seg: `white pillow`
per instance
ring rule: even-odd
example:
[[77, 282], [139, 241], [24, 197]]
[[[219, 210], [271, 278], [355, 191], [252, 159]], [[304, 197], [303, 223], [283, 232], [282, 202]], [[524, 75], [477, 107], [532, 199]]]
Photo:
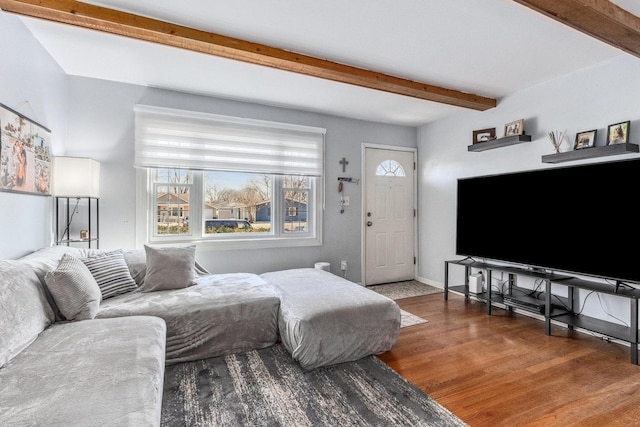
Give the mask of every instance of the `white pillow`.
[[143, 292], [185, 288], [193, 284], [193, 277], [195, 265], [195, 245], [183, 247], [168, 247], [154, 248], [145, 245], [146, 261], [146, 275], [143, 284], [140, 289]]
[[122, 249], [103, 253], [87, 258], [80, 258], [89, 270], [95, 279], [102, 294], [102, 299], [106, 299], [118, 295], [134, 291], [138, 288], [125, 261]]
[[93, 319], [97, 314], [102, 297], [100, 290], [96, 281], [88, 269], [81, 260], [71, 255], [65, 254], [56, 269], [48, 272], [45, 276], [45, 282], [62, 315], [69, 321]]

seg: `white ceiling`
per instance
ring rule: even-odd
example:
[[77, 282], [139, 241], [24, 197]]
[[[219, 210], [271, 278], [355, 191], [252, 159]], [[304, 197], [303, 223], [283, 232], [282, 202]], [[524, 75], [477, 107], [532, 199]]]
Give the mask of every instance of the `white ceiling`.
[[[498, 99], [518, 91], [615, 57], [623, 52], [534, 12], [510, 0], [380, 0], [270, 1], [258, 0], [228, 1], [196, 0], [177, 2], [170, 0], [106, 0], [90, 3], [267, 45], [387, 74]], [[458, 112], [460, 108], [296, 74], [74, 27], [27, 18], [22, 18], [29, 29], [68, 74], [116, 81], [375, 121], [416, 126]], [[640, 1], [616, 0], [619, 4], [640, 16]]]

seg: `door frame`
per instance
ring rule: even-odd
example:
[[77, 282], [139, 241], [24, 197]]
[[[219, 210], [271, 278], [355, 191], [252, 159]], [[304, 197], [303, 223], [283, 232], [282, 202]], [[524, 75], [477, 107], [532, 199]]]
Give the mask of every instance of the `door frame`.
[[417, 166], [417, 148], [413, 147], [406, 147], [389, 145], [363, 142], [361, 149], [361, 174], [362, 180], [361, 203], [362, 208], [361, 213], [361, 284], [366, 287], [366, 240], [365, 236], [366, 230], [366, 195], [366, 149], [377, 149], [393, 151], [412, 152], [414, 164], [413, 183], [413, 202], [416, 213], [414, 220], [414, 230], [415, 234], [414, 243], [414, 251], [416, 262], [414, 265], [414, 280], [417, 278], [419, 257], [418, 254], [418, 222], [417, 177], [418, 173]]

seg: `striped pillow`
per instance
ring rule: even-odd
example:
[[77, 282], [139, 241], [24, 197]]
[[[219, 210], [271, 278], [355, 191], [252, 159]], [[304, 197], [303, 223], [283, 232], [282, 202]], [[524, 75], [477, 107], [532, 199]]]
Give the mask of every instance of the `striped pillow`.
[[45, 282], [58, 308], [67, 321], [93, 319], [98, 311], [101, 300], [101, 293], [97, 283], [88, 269], [78, 258], [68, 254], [64, 254], [57, 268], [46, 273], [45, 278]]
[[107, 252], [91, 257], [81, 259], [89, 270], [96, 281], [101, 291], [103, 300], [115, 296], [137, 290], [136, 283], [132, 277], [125, 261], [122, 249], [114, 251]]

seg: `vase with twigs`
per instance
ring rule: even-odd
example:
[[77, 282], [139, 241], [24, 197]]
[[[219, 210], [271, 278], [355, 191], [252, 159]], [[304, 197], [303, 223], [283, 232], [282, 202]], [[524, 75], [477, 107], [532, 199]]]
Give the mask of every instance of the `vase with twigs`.
[[548, 136], [550, 141], [554, 147], [556, 153], [560, 153], [561, 151], [561, 146], [566, 136], [566, 131], [552, 131], [547, 134], [549, 135]]

